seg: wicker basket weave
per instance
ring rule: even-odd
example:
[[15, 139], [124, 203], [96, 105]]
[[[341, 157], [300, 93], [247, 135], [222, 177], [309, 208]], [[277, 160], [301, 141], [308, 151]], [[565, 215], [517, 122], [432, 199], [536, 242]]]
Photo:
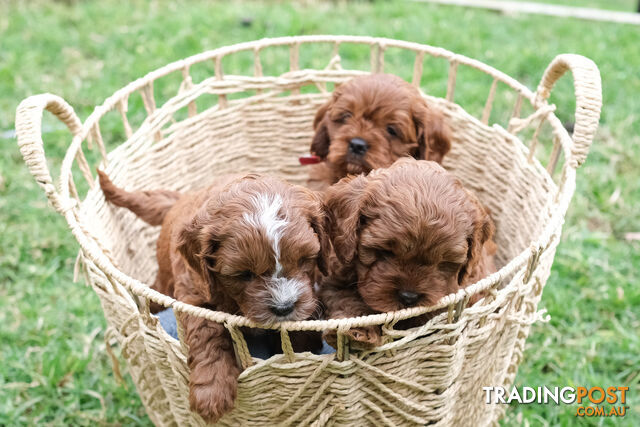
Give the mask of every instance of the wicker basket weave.
[[[598, 125], [601, 103], [600, 75], [593, 61], [570, 53], [558, 56], [550, 63], [535, 93], [503, 73], [478, 61], [427, 45], [370, 37], [313, 36], [268, 39], [220, 48], [167, 65], [115, 92], [82, 123], [64, 100], [52, 94], [34, 95], [19, 104], [16, 121], [18, 143], [26, 164], [56, 211], [63, 215], [80, 246], [76, 273], [81, 272], [100, 298], [107, 322], [107, 349], [117, 341], [150, 418], [157, 425], [201, 425], [203, 419], [189, 410], [187, 352], [183, 343], [170, 337], [147, 309], [149, 300], [224, 324], [233, 337], [237, 358], [243, 366], [235, 409], [219, 422], [223, 425], [494, 425], [504, 412], [504, 405], [485, 405], [482, 385], [509, 386], [514, 380], [531, 324], [543, 317], [536, 307], [549, 274], [567, 208], [575, 189], [576, 168], [584, 162]], [[453, 129], [453, 147], [444, 164], [489, 207], [497, 228], [498, 272], [428, 308], [416, 308], [352, 319], [293, 322], [262, 326], [280, 330], [284, 353], [265, 360], [251, 358], [240, 327], [257, 326], [246, 318], [186, 305], [149, 289], [156, 272], [155, 243], [159, 230], [144, 224], [127, 211], [106, 204], [82, 148], [96, 146], [102, 166], [117, 185], [130, 189], [168, 188], [186, 190], [202, 186], [220, 173], [251, 172], [276, 174], [298, 184], [306, 181], [307, 169], [296, 164], [298, 156], [308, 152], [314, 113], [330, 94], [329, 87], [366, 72], [381, 72], [395, 53], [411, 60], [414, 84], [420, 85], [425, 55], [449, 62], [446, 98], [426, 97], [442, 109]], [[41, 134], [42, 111], [46, 109], [63, 121], [74, 136], [61, 166], [59, 185], [54, 185], [45, 156]], [[459, 67], [468, 67], [489, 76], [488, 97], [480, 118], [473, 117], [453, 101]], [[554, 84], [569, 69], [573, 74], [576, 99], [575, 128], [571, 137], [546, 101]], [[336, 354], [320, 355], [292, 352], [287, 331], [338, 329], [339, 343]], [[388, 343], [368, 353], [353, 352], [339, 331], [371, 324], [382, 325]], [[506, 128], [489, 122], [498, 84], [513, 93], [513, 113]], [[101, 130], [109, 116], [122, 122], [127, 139], [107, 154]], [[289, 51], [288, 72], [275, 76], [264, 75], [261, 63], [274, 50]], [[339, 55], [346, 49], [364, 48], [371, 60], [362, 70], [342, 68]], [[393, 330], [398, 320], [442, 308], [447, 309], [421, 327], [406, 331]], [[223, 65], [240, 55], [250, 55], [254, 75], [223, 75]], [[154, 94], [154, 81], [174, 76], [176, 95], [158, 106]], [[127, 113], [130, 95], [141, 94], [147, 116], [138, 127], [131, 124]], [[195, 84], [191, 76], [195, 65], [207, 64], [213, 74]], [[544, 168], [533, 153], [548, 139], [551, 154]], [[329, 65], [322, 69], [302, 69], [301, 58], [310, 56]], [[79, 171], [89, 188], [82, 199], [71, 171]], [[486, 298], [467, 308], [470, 294], [485, 291]], [[523, 100], [530, 101], [532, 114], [520, 118]], [[319, 45], [327, 48], [326, 58], [308, 52]], [[542, 123], [551, 129], [550, 137], [543, 138]], [[518, 136], [528, 134], [526, 146]]]

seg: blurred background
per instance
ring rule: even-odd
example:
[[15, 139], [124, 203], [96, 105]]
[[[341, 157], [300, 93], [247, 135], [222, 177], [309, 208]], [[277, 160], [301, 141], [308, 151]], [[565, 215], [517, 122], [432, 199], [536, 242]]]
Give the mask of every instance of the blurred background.
[[[131, 81], [170, 62], [220, 46], [266, 37], [311, 34], [344, 34], [382, 36], [439, 46], [487, 63], [535, 89], [546, 66], [558, 53], [578, 53], [593, 59], [601, 70], [604, 102], [600, 130], [586, 163], [578, 172], [578, 186], [540, 308], [547, 308], [552, 321], [534, 325], [515, 384], [521, 386], [630, 386], [628, 411], [621, 425], [640, 425], [640, 260], [640, 30], [637, 0], [562, 0], [554, 5], [593, 8], [598, 21], [517, 11], [525, 2], [502, 2], [508, 10], [494, 7], [498, 2], [478, 2], [474, 5], [492, 4], [493, 8], [445, 5], [427, 1], [233, 1], [51, 1], [0, 1], [0, 361], [0, 425], [132, 425], [150, 425], [130, 378], [121, 383], [114, 376], [103, 338], [105, 324], [97, 296], [87, 286], [72, 281], [77, 245], [62, 219], [47, 206], [47, 201], [27, 171], [16, 144], [13, 126], [17, 104], [27, 96], [48, 91], [67, 99], [82, 120], [108, 96]], [[572, 406], [514, 404], [507, 413], [506, 425], [552, 425], [615, 424], [615, 419], [578, 419]], [[57, 170], [71, 138], [62, 124], [46, 114], [42, 133], [51, 169]], [[467, 79], [459, 75], [455, 100], [473, 114], [480, 114], [491, 81]], [[550, 100], [558, 106], [556, 114], [571, 127], [575, 105], [571, 77], [560, 80]], [[445, 61], [425, 66], [422, 88], [435, 96], [445, 95], [447, 68]], [[122, 127], [102, 130], [110, 135], [107, 150], [124, 139]], [[131, 102], [130, 115], [144, 117], [143, 102]], [[266, 75], [269, 67], [278, 67], [279, 58], [263, 58]], [[345, 68], [359, 53], [341, 52]], [[248, 72], [250, 57], [246, 63], [231, 64]], [[508, 113], [509, 98], [497, 115]], [[159, 97], [170, 88], [158, 87]], [[549, 13], [544, 4], [538, 3], [541, 12]]]

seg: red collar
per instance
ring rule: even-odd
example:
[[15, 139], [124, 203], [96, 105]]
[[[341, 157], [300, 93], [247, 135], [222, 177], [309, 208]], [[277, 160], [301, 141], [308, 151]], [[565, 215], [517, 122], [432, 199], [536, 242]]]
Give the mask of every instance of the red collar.
[[302, 156], [298, 158], [301, 165], [309, 165], [316, 164], [322, 162], [322, 160], [319, 156], [310, 154]]

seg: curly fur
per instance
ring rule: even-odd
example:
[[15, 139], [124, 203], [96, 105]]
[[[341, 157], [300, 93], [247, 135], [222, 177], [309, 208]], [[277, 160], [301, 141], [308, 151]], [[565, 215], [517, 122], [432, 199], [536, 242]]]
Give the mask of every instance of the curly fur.
[[[317, 111], [314, 122], [315, 133], [311, 145], [311, 151], [325, 162], [312, 166], [308, 186], [315, 189], [324, 189], [349, 174], [367, 173], [373, 169], [387, 167], [400, 157], [409, 156], [419, 159], [431, 160], [440, 163], [450, 149], [451, 141], [449, 129], [441, 112], [428, 104], [416, 88], [397, 76], [386, 74], [373, 74], [357, 77], [338, 87], [334, 92], [330, 100]], [[355, 155], [349, 151], [349, 141], [357, 137], [367, 142], [368, 148], [364, 156]]]
[[[375, 170], [368, 175], [349, 176], [329, 188], [325, 195], [329, 222], [328, 229], [335, 253], [329, 277], [322, 281], [319, 293], [329, 317], [336, 318], [357, 316], [398, 310], [410, 306], [428, 306], [495, 271], [493, 259], [496, 247], [492, 240], [494, 225], [487, 211], [472, 193], [464, 189], [460, 181], [434, 162], [404, 158], [388, 168]], [[350, 332], [355, 339], [372, 344], [379, 344], [380, 328], [369, 327]], [[408, 291], [419, 295], [414, 303], [407, 305], [399, 294]], [[412, 322], [424, 322], [425, 317]]]
[[[108, 201], [131, 210], [151, 224], [162, 224], [157, 246], [159, 270], [154, 286], [156, 290], [189, 304], [214, 310], [244, 315], [257, 322], [266, 323], [287, 320], [305, 320], [316, 313], [318, 306], [313, 288], [318, 270], [326, 272], [326, 264], [323, 256], [329, 243], [324, 228], [325, 214], [321, 198], [306, 188], [290, 185], [279, 179], [254, 175], [242, 177], [220, 177], [214, 185], [202, 190], [185, 194], [163, 191], [128, 192], [116, 187], [103, 172], [99, 172], [100, 184]], [[214, 422], [233, 408], [236, 395], [237, 379], [242, 369], [237, 364], [230, 335], [222, 324], [182, 314], [179, 318], [183, 326], [189, 351], [188, 359], [191, 408], [197, 412], [207, 421]], [[298, 351], [317, 349], [321, 346], [320, 335], [292, 334], [293, 347]], [[283, 313], [276, 310], [285, 306], [293, 306], [291, 312]], [[163, 307], [151, 305], [152, 312]]]

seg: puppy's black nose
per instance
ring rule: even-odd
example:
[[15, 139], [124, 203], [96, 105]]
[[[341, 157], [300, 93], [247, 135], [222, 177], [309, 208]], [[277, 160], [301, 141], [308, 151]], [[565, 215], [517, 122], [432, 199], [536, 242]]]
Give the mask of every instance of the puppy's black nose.
[[411, 306], [415, 304], [418, 300], [420, 298], [420, 294], [413, 292], [404, 290], [400, 290], [398, 293], [399, 298], [403, 305], [407, 306]]
[[276, 316], [280, 316], [281, 317], [289, 315], [294, 309], [295, 305], [295, 303], [288, 303], [290, 304], [282, 305], [275, 305], [270, 307], [270, 309]]
[[360, 138], [354, 138], [350, 140], [349, 145], [349, 152], [355, 155], [360, 156], [364, 155], [368, 149], [368, 145], [366, 141]]

